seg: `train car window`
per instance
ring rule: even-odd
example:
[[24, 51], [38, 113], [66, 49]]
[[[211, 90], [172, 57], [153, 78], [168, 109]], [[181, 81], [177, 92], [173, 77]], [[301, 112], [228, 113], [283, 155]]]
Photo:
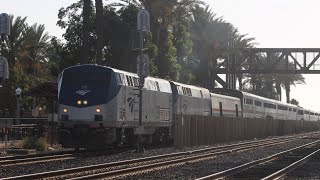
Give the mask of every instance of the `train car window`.
[[201, 98], [203, 98], [203, 94], [201, 90], [200, 91]]
[[223, 114], [222, 107], [222, 102], [219, 102], [220, 115], [222, 118]]
[[280, 110], [287, 111], [288, 109], [289, 108], [284, 106], [278, 105], [278, 109]]
[[130, 86], [130, 83], [129, 76], [126, 76], [127, 81], [127, 85]]
[[311, 114], [307, 111], [304, 111], [304, 114]]
[[310, 112], [310, 115], [314, 115], [314, 113], [312, 112]]
[[186, 95], [186, 92], [185, 87], [182, 87], [183, 95]]
[[298, 110], [298, 114], [300, 115], [304, 115], [303, 110]]
[[156, 87], [159, 92], [160, 90], [159, 84], [156, 80], [155, 84], [156, 82]]
[[293, 109], [293, 112], [296, 112], [296, 109]]
[[315, 113], [316, 116], [318, 116], [318, 113]]
[[190, 88], [187, 88], [188, 92], [188, 95], [191, 96], [192, 96], [192, 93]]
[[289, 108], [290, 113], [292, 110], [292, 108]]
[[246, 98], [246, 104], [253, 105], [253, 100], [252, 99]]
[[139, 79], [135, 77], [133, 77], [134, 85], [135, 86], [137, 86], [135, 87], [139, 86]]
[[276, 109], [276, 105], [268, 103], [264, 103], [264, 106], [265, 108]]
[[260, 101], [255, 100], [254, 103], [255, 106], [262, 106], [262, 102]]
[[132, 87], [133, 85], [134, 87], [133, 77], [129, 76], [130, 82]]
[[238, 104], [235, 104], [236, 110], [236, 117], [238, 117]]

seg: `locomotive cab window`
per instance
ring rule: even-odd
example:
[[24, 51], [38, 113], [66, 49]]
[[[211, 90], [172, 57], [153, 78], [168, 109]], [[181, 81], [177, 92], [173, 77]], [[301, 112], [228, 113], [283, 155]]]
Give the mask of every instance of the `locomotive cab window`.
[[304, 115], [303, 110], [298, 110], [298, 114], [300, 115]]

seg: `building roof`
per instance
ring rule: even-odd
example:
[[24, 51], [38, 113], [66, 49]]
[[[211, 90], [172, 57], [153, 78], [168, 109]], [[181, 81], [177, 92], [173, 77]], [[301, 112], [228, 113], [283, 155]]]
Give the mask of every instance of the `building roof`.
[[56, 82], [52, 82], [48, 81], [37, 85], [37, 86], [32, 88], [27, 92], [22, 94], [26, 96], [41, 97], [45, 97], [49, 98], [50, 97], [57, 98], [58, 96], [57, 86], [58, 86]]

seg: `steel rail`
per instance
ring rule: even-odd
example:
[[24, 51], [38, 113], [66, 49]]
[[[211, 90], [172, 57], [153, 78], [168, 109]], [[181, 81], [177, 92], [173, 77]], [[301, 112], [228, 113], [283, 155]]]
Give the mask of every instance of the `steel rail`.
[[34, 154], [22, 155], [6, 156], [0, 157], [0, 165], [2, 161], [12, 160], [28, 158], [42, 157], [56, 155], [60, 155], [73, 153], [77, 152], [74, 150], [67, 150], [63, 151], [59, 151], [46, 153]]
[[305, 157], [297, 161], [282, 169], [262, 179], [262, 180], [279, 179], [283, 177], [292, 171], [305, 163], [316, 154], [320, 151], [320, 149], [317, 150], [311, 153]]
[[259, 159], [242, 165], [216, 173], [206, 176], [199, 178], [196, 179], [198, 180], [202, 180], [215, 179], [224, 178], [228, 176], [230, 176], [244, 170], [258, 165], [272, 160], [284, 155], [285, 154], [296, 150], [301, 149], [305, 147], [313, 145], [320, 142], [320, 140], [313, 142], [301, 146], [284, 151], [281, 152], [267, 157], [265, 158]]
[[71, 180], [88, 179], [95, 179], [108, 178], [117, 177], [122, 175], [131, 174], [139, 172], [148, 170], [152, 170], [156, 168], [160, 168], [172, 165], [176, 165], [182, 163], [188, 162], [196, 160], [199, 160], [207, 158], [211, 158], [220, 155], [228, 154], [233, 153], [239, 151], [246, 150], [258, 147], [262, 147], [276, 144], [283, 143], [284, 142], [275, 142], [269, 143], [271, 142], [266, 142], [264, 143], [263, 143], [246, 147], [242, 147], [223, 151], [205, 154], [189, 157], [177, 159], [161, 162], [145, 165], [134, 167], [123, 169], [107, 172], [84, 176], [73, 178], [71, 178]]
[[[246, 145], [250, 146], [250, 150], [252, 148], [283, 143], [300, 139], [306, 136], [299, 136], [297, 137], [291, 136], [285, 138], [281, 137], [281, 138], [268, 139], [259, 141], [254, 141], [242, 143], [233, 144], [233, 145], [220, 146], [191, 151], [161, 155], [142, 158], [113, 162], [102, 164], [88, 166], [73, 168], [62, 170], [32, 174], [23, 175], [14, 177], [4, 178], [5, 179], [37, 179], [53, 177], [79, 173], [79, 172], [92, 171], [101, 169], [110, 168], [131, 164], [140, 163], [156, 160], [168, 158], [181, 156], [188, 155], [192, 155], [210, 151], [240, 146], [240, 147], [234, 149], [228, 149], [228, 150], [213, 154], [213, 153], [208, 154], [203, 157], [215, 156], [221, 154], [231, 153], [242, 150], [249, 149], [249, 147], [241, 147]], [[276, 141], [278, 142], [271, 142]]]
[[61, 155], [56, 155], [48, 156], [38, 157], [28, 158], [18, 159], [8, 160], [4, 160], [0, 162], [0, 165], [9, 165], [13, 164], [29, 162], [29, 163], [41, 161], [56, 159], [65, 158], [74, 157], [74, 154], [63, 154]]

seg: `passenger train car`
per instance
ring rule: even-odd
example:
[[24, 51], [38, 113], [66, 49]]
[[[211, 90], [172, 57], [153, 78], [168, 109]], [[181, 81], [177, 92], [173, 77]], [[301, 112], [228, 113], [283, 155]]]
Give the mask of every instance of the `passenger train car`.
[[[137, 131], [139, 123], [139, 96], [139, 77], [134, 73], [127, 72], [112, 68], [103, 66], [89, 64], [87, 65], [78, 65], [67, 68], [62, 71], [58, 79], [58, 87], [60, 135], [60, 141], [63, 147], [83, 148], [104, 148], [122, 143], [126, 143], [132, 145], [135, 143]], [[229, 91], [219, 90], [215, 93], [209, 92], [209, 90], [204, 88], [180, 83], [152, 77], [146, 77], [144, 87], [142, 92], [143, 105], [142, 124], [144, 128], [144, 142], [150, 143], [168, 140], [173, 138], [172, 130], [174, 126], [174, 119], [177, 114], [234, 117], [244, 117], [261, 118], [270, 117], [279, 119], [306, 120], [316, 120], [320, 115], [292, 105], [265, 98], [248, 93], [234, 90]]]
[[218, 88], [214, 90], [217, 93], [223, 94], [228, 96], [232, 96], [241, 99], [241, 105], [243, 109], [243, 117], [256, 118], [269, 118], [287, 120], [295, 120], [312, 121], [316, 121], [320, 120], [320, 113], [315, 113], [311, 111], [298, 106], [266, 98], [249, 93], [236, 90]]

